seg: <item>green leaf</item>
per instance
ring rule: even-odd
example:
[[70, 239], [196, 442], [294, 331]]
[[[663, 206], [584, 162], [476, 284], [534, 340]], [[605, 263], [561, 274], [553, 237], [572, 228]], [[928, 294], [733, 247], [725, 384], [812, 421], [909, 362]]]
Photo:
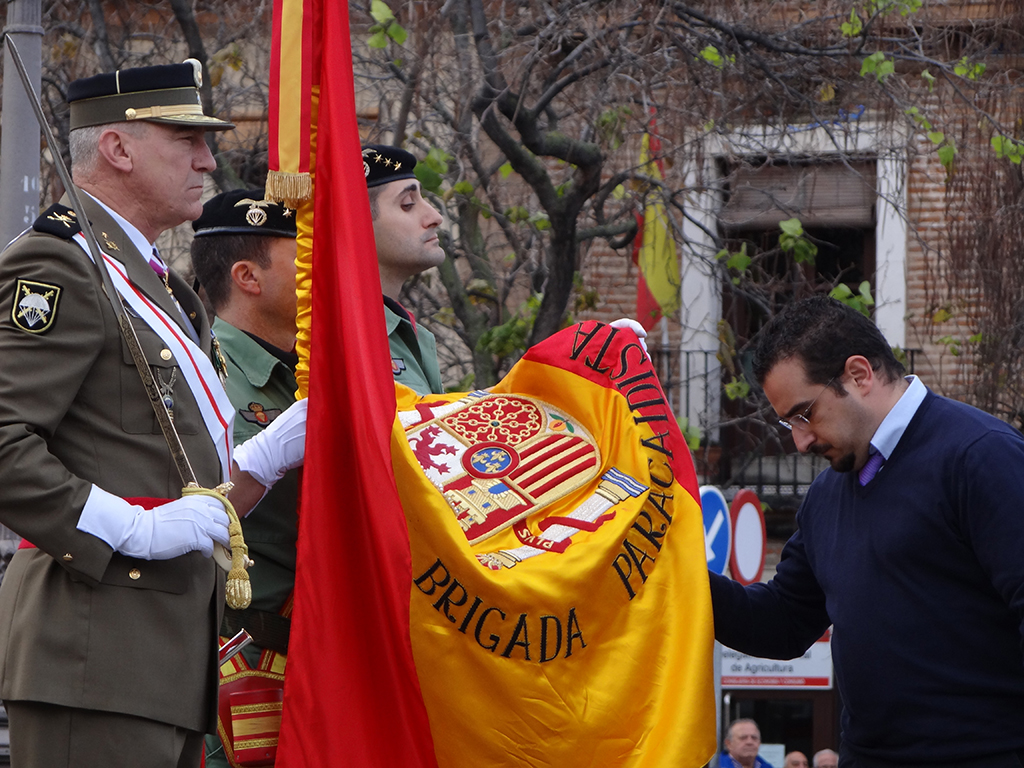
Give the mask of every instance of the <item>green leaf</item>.
[[956, 153], [956, 149], [954, 145], [950, 144], [946, 144], [938, 149], [937, 153], [940, 162], [947, 170], [951, 170]]
[[932, 91], [933, 93], [936, 80], [935, 76], [934, 76], [926, 69], [922, 71], [921, 76], [927, 85], [930, 94]]
[[453, 187], [453, 191], [457, 193], [468, 197], [472, 195], [474, 190], [473, 184], [468, 181], [464, 180], [456, 183]]
[[858, 289], [861, 300], [867, 305], [870, 306], [874, 305], [874, 300], [871, 294], [870, 285], [869, 281], [864, 280], [859, 286]]
[[681, 432], [688, 446], [692, 450], [697, 450], [700, 446], [701, 439], [700, 430], [697, 425], [691, 425], [687, 417], [684, 416], [676, 418]]
[[732, 401], [744, 399], [750, 394], [750, 385], [742, 378], [733, 377], [731, 381], [726, 383], [724, 388], [726, 396]]
[[814, 264], [818, 250], [817, 246], [813, 243], [803, 238], [799, 238], [794, 244], [793, 252], [796, 263], [803, 263]]
[[544, 231], [551, 228], [551, 224], [550, 219], [546, 213], [538, 212], [529, 216], [528, 221], [534, 225], [539, 231]]
[[932, 143], [937, 145], [942, 143], [945, 139], [945, 136], [943, 132], [935, 131], [927, 133], [927, 137]]
[[880, 61], [884, 60], [885, 56], [883, 52], [877, 52], [866, 57], [862, 63], [862, 67], [860, 73], [862, 77], [875, 72]]
[[518, 223], [529, 220], [530, 216], [529, 212], [524, 206], [513, 206], [505, 210], [505, 215], [511, 223]]
[[500, 166], [499, 171], [502, 178], [508, 178], [513, 171], [512, 166], [510, 162], [506, 162]]
[[380, 29], [371, 35], [367, 42], [368, 46], [375, 49], [382, 49], [386, 47], [388, 43], [388, 37], [383, 29]]
[[374, 20], [383, 25], [395, 18], [393, 13], [389, 6], [382, 0], [372, 0], [371, 4], [370, 13]]
[[400, 45], [404, 43], [408, 36], [407, 32], [397, 21], [393, 21], [387, 28], [387, 35], [398, 44]]
[[726, 263], [727, 268], [734, 269], [741, 273], [745, 271], [752, 262], [751, 257], [747, 255], [745, 249], [738, 252], [731, 254]]
[[794, 237], [799, 237], [803, 235], [803, 231], [801, 222], [797, 217], [779, 222], [779, 227], [784, 233]]
[[851, 9], [849, 21], [841, 24], [841, 32], [846, 37], [853, 37], [859, 35], [863, 29], [863, 24], [855, 9]]
[[[431, 147], [426, 156], [422, 162], [431, 167], [437, 174], [444, 174], [448, 172], [448, 161], [452, 158], [449, 154], [437, 147]], [[416, 165], [417, 169], [420, 167], [420, 163]]]
[[440, 174], [426, 163], [417, 163], [414, 170], [414, 174], [421, 184], [424, 189], [436, 193], [440, 192], [442, 182], [442, 178]]
[[708, 45], [703, 49], [701, 50], [700, 55], [705, 61], [715, 67], [720, 69], [724, 67], [724, 60], [717, 48], [712, 45]]
[[618, 184], [613, 190], [612, 195], [614, 199], [619, 200], [624, 199], [625, 195], [625, 188], [622, 184]]

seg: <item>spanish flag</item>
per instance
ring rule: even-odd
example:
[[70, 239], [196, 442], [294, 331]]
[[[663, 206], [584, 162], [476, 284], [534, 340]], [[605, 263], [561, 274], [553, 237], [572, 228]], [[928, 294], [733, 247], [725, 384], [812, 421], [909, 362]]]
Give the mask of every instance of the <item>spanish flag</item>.
[[[298, 13], [287, 28], [313, 31], [308, 43], [322, 53], [301, 103], [309, 105], [312, 199], [299, 222], [311, 227], [311, 281], [304, 279], [298, 302], [308, 310], [301, 353], [308, 365], [309, 413], [293, 614], [277, 761], [279, 768], [350, 765], [362, 768], [516, 766], [702, 766], [715, 750], [711, 613], [695, 468], [649, 361], [633, 335], [592, 321], [566, 330], [534, 348], [493, 391], [422, 397], [392, 383], [356, 119], [347, 5], [316, 0], [276, 0], [275, 13]], [[305, 87], [303, 75], [281, 71], [277, 77], [280, 89]]]
[[401, 387], [391, 458], [409, 531], [413, 578], [410, 593], [412, 648], [441, 768], [548, 766], [663, 768], [704, 765], [714, 751], [713, 632], [698, 489], [692, 459], [647, 356], [632, 333], [590, 321], [565, 330], [536, 346], [490, 391], [422, 397]]
[[[647, 194], [647, 203], [642, 217], [638, 216], [638, 231], [635, 243], [633, 258], [639, 269], [637, 292], [637, 320], [649, 331], [662, 316], [671, 316], [679, 309], [681, 281], [679, 260], [676, 251], [675, 243], [666, 208], [661, 199], [661, 192], [652, 185]], [[663, 162], [660, 157], [661, 143], [654, 130], [655, 120], [651, 117], [651, 132], [644, 133], [639, 163], [641, 171], [656, 182], [664, 180]]]

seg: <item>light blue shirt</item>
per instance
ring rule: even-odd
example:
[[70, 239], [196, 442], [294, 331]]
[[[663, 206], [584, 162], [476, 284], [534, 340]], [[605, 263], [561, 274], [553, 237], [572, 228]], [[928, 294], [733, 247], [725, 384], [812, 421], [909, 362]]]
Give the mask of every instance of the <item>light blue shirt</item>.
[[888, 460], [916, 412], [926, 396], [928, 390], [918, 377], [912, 375], [905, 378], [910, 383], [908, 387], [880, 424], [870, 441], [871, 453], [879, 452]]

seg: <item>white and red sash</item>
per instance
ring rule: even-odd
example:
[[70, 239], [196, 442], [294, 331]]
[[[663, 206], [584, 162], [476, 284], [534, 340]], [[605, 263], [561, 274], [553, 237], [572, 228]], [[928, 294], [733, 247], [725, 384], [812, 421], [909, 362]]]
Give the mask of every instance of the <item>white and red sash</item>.
[[[173, 355], [183, 376], [197, 403], [206, 429], [217, 450], [222, 469], [222, 480], [227, 480], [231, 473], [231, 465], [234, 410], [210, 360], [168, 314], [129, 281], [124, 265], [109, 255], [101, 252], [109, 275], [117, 292], [139, 318], [157, 334]], [[88, 255], [93, 258], [84, 235], [79, 233], [73, 237]]]

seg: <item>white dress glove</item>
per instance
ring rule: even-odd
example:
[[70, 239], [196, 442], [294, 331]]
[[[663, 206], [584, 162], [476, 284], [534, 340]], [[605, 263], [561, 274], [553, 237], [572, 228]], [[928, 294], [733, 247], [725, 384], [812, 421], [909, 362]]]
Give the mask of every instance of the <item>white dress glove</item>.
[[116, 551], [127, 556], [150, 560], [170, 559], [192, 551], [200, 551], [206, 558], [212, 555], [214, 542], [229, 546], [228, 517], [221, 502], [213, 497], [199, 495], [183, 497], [148, 510], [107, 492], [94, 485], [77, 524], [77, 529], [93, 535], [104, 541]]
[[234, 452], [234, 460], [240, 469], [247, 472], [268, 489], [289, 470], [302, 465], [304, 458], [306, 419], [308, 400], [303, 398], [292, 405], [282, 413], [265, 429], [237, 447]]
[[615, 329], [627, 329], [633, 331], [636, 335], [641, 346], [649, 358], [649, 354], [646, 343], [647, 331], [639, 322], [628, 318], [620, 318], [608, 324]]

